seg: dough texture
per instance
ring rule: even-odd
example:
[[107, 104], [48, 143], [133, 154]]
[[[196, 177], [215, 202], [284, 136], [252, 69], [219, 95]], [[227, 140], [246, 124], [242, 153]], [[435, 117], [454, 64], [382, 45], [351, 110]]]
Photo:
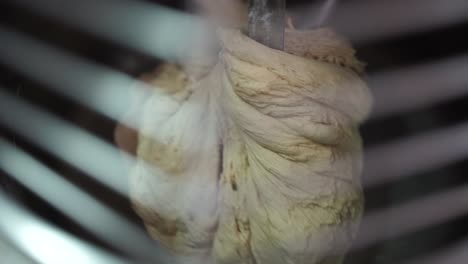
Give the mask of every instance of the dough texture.
[[354, 51], [348, 43], [329, 29], [319, 29], [311, 31], [286, 30], [285, 51], [272, 50], [247, 37], [237, 30], [218, 30], [222, 50], [215, 65], [195, 74], [170, 64], [164, 65], [148, 82], [155, 87], [142, 107], [140, 132], [137, 153], [139, 159], [131, 171], [131, 197], [136, 211], [143, 220], [150, 235], [187, 263], [312, 264], [332, 264], [341, 262], [357, 231], [363, 208], [363, 199], [360, 181], [362, 153], [358, 126], [368, 116], [372, 100], [366, 84], [362, 79], [363, 64], [355, 58]]

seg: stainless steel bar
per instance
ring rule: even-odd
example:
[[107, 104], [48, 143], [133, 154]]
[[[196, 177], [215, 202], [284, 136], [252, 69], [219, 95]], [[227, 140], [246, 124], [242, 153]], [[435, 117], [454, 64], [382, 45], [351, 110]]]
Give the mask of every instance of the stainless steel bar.
[[249, 0], [248, 25], [248, 36], [269, 47], [280, 50], [284, 50], [284, 38], [285, 16], [285, 0]]

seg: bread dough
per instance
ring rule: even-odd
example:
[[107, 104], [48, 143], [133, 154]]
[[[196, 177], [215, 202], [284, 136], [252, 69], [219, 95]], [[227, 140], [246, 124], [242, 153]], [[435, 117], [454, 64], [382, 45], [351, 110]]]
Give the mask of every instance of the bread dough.
[[361, 143], [357, 127], [367, 116], [371, 107], [371, 97], [365, 82], [360, 78], [364, 65], [355, 58], [354, 51], [348, 43], [329, 29], [318, 29], [311, 31], [286, 30], [285, 51], [272, 50], [247, 37], [237, 30], [220, 30], [218, 34], [223, 48], [215, 65], [194, 76], [174, 65], [164, 65], [155, 77], [148, 81], [156, 87], [142, 107], [141, 123], [137, 154], [139, 159], [131, 171], [131, 195], [134, 206], [152, 237], [189, 263], [232, 263], [271, 264], [340, 263], [356, 234], [363, 207], [363, 198], [360, 184], [361, 162]]

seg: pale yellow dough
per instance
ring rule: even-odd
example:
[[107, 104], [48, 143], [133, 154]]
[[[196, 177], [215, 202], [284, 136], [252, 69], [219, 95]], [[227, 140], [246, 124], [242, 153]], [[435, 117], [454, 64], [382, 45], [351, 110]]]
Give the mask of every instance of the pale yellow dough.
[[361, 162], [361, 142], [357, 128], [370, 112], [371, 98], [365, 82], [360, 77], [364, 67], [354, 56], [354, 51], [347, 42], [327, 28], [306, 32], [287, 30], [286, 35], [286, 51], [273, 50], [250, 39], [236, 30], [220, 30], [218, 33], [223, 49], [215, 66], [195, 78], [174, 65], [165, 65], [150, 83], [158, 86], [142, 107], [141, 128], [137, 154], [140, 159], [131, 171], [131, 196], [136, 211], [142, 218], [150, 234], [178, 256], [184, 256], [179, 262], [189, 263], [314, 264], [339, 264], [355, 237], [362, 212], [363, 198], [360, 184]]

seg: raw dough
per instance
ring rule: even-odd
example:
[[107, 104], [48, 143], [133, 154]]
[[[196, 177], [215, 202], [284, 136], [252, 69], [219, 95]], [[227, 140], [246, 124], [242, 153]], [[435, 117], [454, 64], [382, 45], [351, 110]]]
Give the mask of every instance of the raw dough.
[[173, 65], [165, 65], [151, 83], [157, 87], [142, 108], [141, 130], [137, 153], [140, 159], [131, 172], [131, 196], [136, 211], [142, 218], [150, 234], [177, 255], [184, 256], [187, 263], [240, 263], [265, 264], [340, 263], [356, 234], [362, 211], [363, 200], [359, 177], [361, 172], [361, 143], [357, 127], [370, 112], [371, 98], [367, 87], [361, 76], [363, 65], [354, 57], [354, 51], [348, 43], [328, 28], [305, 32], [293, 30], [286, 31], [285, 52], [273, 50], [250, 39], [237, 30], [222, 30], [218, 32], [223, 49], [216, 64], [203, 74], [192, 75]]

